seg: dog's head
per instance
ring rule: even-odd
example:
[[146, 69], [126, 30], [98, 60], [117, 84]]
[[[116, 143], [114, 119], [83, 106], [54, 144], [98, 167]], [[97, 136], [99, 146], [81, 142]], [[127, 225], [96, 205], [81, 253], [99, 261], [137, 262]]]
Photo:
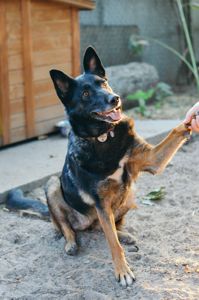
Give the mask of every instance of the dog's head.
[[106, 76], [105, 70], [96, 52], [92, 47], [88, 47], [85, 53], [83, 63], [84, 69], [84, 73], [76, 78], [72, 78], [60, 71], [56, 70], [51, 70], [50, 73], [52, 79], [58, 96], [65, 107], [68, 114], [71, 125], [75, 133], [81, 137], [96, 137], [110, 130], [116, 124], [122, 119], [121, 110], [121, 101], [119, 96], [114, 93], [108, 84]]

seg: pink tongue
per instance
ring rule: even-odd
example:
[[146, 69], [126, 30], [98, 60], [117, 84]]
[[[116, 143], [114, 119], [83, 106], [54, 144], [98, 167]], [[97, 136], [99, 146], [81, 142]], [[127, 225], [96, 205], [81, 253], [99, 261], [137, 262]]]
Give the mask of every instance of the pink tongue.
[[108, 114], [108, 115], [112, 120], [117, 121], [121, 119], [121, 111], [119, 110], [115, 110], [117, 111], [113, 111]]

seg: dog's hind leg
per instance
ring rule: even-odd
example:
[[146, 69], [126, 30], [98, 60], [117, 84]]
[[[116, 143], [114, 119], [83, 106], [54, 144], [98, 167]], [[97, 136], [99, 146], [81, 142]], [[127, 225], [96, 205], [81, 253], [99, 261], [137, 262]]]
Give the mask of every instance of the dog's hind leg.
[[137, 245], [137, 242], [135, 237], [130, 233], [123, 229], [124, 221], [124, 215], [120, 220], [115, 223], [117, 231], [117, 235], [120, 242], [127, 245], [133, 245], [135, 249], [134, 248], [134, 252], [138, 251], [139, 249]]
[[61, 209], [57, 208], [56, 209], [53, 213], [51, 211], [51, 219], [56, 230], [59, 230], [59, 233], [63, 234], [64, 237], [66, 241], [65, 250], [68, 255], [74, 255], [77, 253], [78, 247], [76, 242], [76, 238], [75, 233], [72, 229], [69, 222], [67, 220], [67, 212], [64, 211], [60, 208]]
[[115, 223], [117, 231], [118, 238], [120, 242], [129, 245], [134, 245], [135, 249], [135, 251], [138, 251], [139, 247], [135, 244], [137, 243], [135, 237], [130, 233], [124, 230], [123, 231], [124, 219], [125, 215], [130, 209], [137, 208], [134, 197], [134, 193], [135, 192], [131, 191], [123, 205], [117, 209], [115, 213], [114, 212], [115, 218]]
[[137, 242], [133, 235], [130, 233], [125, 231], [117, 230], [117, 235], [119, 240], [122, 244], [131, 245], [135, 245], [138, 252], [138, 247], [136, 246], [136, 242]]
[[77, 253], [78, 247], [76, 242], [76, 238], [75, 233], [71, 227], [70, 223], [67, 219], [67, 215], [70, 213], [64, 200], [63, 197], [60, 184], [60, 181], [58, 177], [52, 176], [47, 183], [46, 187], [47, 201], [52, 221], [55, 227], [55, 229], [59, 230], [64, 236], [67, 242], [66, 243], [65, 249], [67, 254], [70, 255], [74, 255]]
[[63, 235], [63, 234], [59, 225], [56, 220], [56, 219], [53, 215], [51, 211], [50, 216], [50, 218], [52, 222], [53, 226], [55, 230], [55, 240], [59, 240]]
[[62, 219], [59, 224], [61, 228], [61, 230], [66, 240], [67, 241], [65, 246], [65, 250], [68, 255], [75, 255], [77, 253], [78, 249], [78, 247], [76, 241], [75, 232], [72, 230], [70, 225], [68, 221]]
[[57, 233], [61, 233], [61, 229], [55, 217], [54, 217], [52, 212], [51, 211], [50, 216], [51, 220], [54, 228], [56, 232]]

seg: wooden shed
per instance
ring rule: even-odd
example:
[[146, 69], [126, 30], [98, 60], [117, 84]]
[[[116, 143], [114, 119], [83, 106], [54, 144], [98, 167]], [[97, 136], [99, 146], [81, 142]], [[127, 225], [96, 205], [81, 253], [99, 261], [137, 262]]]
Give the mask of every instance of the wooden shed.
[[56, 96], [49, 74], [49, 70], [53, 68], [61, 69], [65, 72], [74, 76], [79, 73], [80, 65], [80, 57], [79, 20], [78, 11], [81, 9], [94, 9], [94, 2], [90, 0], [0, 0], [0, 146], [23, 140], [51, 132], [54, 128], [55, 123], [64, 118], [64, 111], [62, 106]]

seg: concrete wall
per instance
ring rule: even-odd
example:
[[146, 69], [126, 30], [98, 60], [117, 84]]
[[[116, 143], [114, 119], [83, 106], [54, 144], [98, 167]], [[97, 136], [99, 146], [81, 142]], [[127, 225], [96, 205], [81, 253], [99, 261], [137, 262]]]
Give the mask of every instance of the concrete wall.
[[105, 25], [101, 26], [92, 26], [88, 25], [88, 26], [84, 25], [81, 29], [81, 44], [82, 56], [85, 49], [91, 43], [97, 50], [99, 54], [102, 57], [104, 66], [108, 66], [127, 63], [133, 60], [133, 56], [132, 51], [128, 50], [129, 37], [137, 31], [137, 27], [131, 25], [127, 26], [109, 26]]
[[[121, 64], [129, 62], [133, 60], [132, 54], [128, 47], [129, 36], [138, 28], [141, 35], [158, 39], [179, 50], [183, 44], [182, 37], [179, 33], [179, 23], [177, 17], [175, 4], [173, 0], [121, 0], [96, 0], [96, 9], [92, 11], [83, 11], [80, 13], [81, 35], [81, 50], [82, 54], [87, 45], [91, 44], [95, 46], [104, 61], [105, 66], [116, 64]], [[175, 81], [179, 64], [179, 60], [172, 54], [160, 46], [151, 43], [144, 52], [143, 61], [153, 64], [157, 68], [160, 75], [160, 79], [164, 81], [171, 82]], [[110, 33], [107, 26], [112, 26], [112, 36]], [[103, 27], [98, 36], [99, 26]], [[113, 29], [115, 26], [115, 32]]]
[[[194, 43], [195, 52], [196, 56], [197, 62], [199, 62], [199, 9], [192, 9], [192, 27]], [[199, 7], [199, 0], [198, 1], [194, 1], [194, 3], [197, 3]]]

